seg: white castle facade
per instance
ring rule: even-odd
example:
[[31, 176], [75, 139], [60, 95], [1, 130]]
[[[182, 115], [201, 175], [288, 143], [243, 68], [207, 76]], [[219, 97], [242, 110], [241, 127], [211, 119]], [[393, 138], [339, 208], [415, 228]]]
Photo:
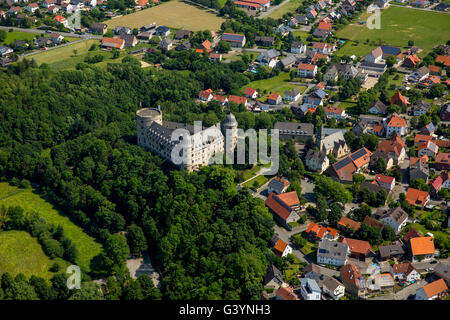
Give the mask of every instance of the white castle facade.
[[[214, 157], [222, 157], [222, 155], [233, 151], [237, 144], [237, 129], [238, 123], [233, 115], [229, 114], [224, 121], [208, 128], [201, 127], [197, 128], [195, 126], [172, 122], [162, 120], [162, 111], [154, 108], [144, 108], [136, 111], [137, 123], [137, 144], [145, 148], [178, 166], [180, 169], [197, 170], [199, 167], [208, 165], [212, 162]], [[175, 161], [175, 158], [183, 158], [182, 162]], [[182, 148], [180, 148], [182, 140], [184, 143]], [[227, 140], [225, 135], [230, 135]], [[184, 131], [185, 135], [179, 133]]]

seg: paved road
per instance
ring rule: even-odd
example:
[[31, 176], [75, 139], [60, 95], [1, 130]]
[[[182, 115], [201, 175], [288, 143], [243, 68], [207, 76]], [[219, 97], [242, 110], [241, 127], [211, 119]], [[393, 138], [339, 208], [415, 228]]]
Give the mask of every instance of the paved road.
[[[47, 47], [45, 51], [53, 50], [62, 47], [85, 41], [89, 40], [87, 39], [82, 39], [78, 40], [70, 42], [56, 46], [52, 47]], [[45, 52], [39, 49], [36, 49], [36, 50], [23, 54], [20, 55], [20, 57], [25, 57], [37, 54], [43, 52]]]
[[267, 11], [260, 13], [261, 14], [257, 17], [255, 18], [260, 19], [264, 18], [269, 15], [273, 12], [290, 2], [290, 0], [285, 0], [280, 4], [276, 6], [270, 7]]
[[[98, 35], [88, 34], [81, 35], [81, 34], [62, 32], [56, 31], [52, 31], [60, 34], [65, 37], [73, 37], [87, 39], [97, 39], [101, 40], [103, 37]], [[47, 30], [33, 29], [29, 29], [13, 27], [5, 26], [0, 26], [0, 30], [7, 30], [12, 29], [16, 31], [17, 31], [40, 34], [45, 34]]]
[[305, 259], [305, 255], [299, 250], [295, 248], [295, 246], [290, 239], [292, 235], [299, 233], [307, 229], [309, 223], [308, 221], [304, 224], [301, 227], [295, 231], [287, 231], [286, 229], [282, 228], [277, 225], [275, 225], [274, 229], [274, 233], [282, 240], [290, 245], [293, 249], [293, 253], [297, 258], [301, 262], [311, 262]]
[[394, 294], [390, 294], [371, 298], [368, 300], [407, 300], [410, 295], [415, 295], [416, 291], [426, 285], [428, 282], [424, 280], [420, 280], [420, 281], [408, 286], [405, 288]]

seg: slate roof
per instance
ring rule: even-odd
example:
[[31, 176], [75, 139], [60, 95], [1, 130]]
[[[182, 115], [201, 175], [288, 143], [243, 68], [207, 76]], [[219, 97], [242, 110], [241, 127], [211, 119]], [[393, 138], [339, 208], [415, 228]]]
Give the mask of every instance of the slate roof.
[[379, 246], [379, 253], [381, 258], [384, 259], [386, 258], [390, 258], [397, 255], [401, 255], [405, 254], [405, 251], [401, 245], [387, 245], [383, 246]]

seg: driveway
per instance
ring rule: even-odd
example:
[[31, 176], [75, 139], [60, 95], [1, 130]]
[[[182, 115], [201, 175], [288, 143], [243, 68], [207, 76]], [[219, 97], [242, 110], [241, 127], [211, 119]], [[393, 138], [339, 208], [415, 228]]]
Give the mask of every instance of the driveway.
[[292, 242], [290, 238], [295, 234], [300, 233], [307, 229], [307, 227], [309, 223], [307, 220], [300, 228], [295, 231], [289, 231], [275, 224], [274, 229], [274, 234], [275, 234], [282, 240], [287, 243], [292, 247], [293, 251], [293, 253], [297, 258], [300, 262], [305, 262], [310, 263], [310, 261], [306, 260], [304, 255], [300, 250], [296, 249], [296, 247]]

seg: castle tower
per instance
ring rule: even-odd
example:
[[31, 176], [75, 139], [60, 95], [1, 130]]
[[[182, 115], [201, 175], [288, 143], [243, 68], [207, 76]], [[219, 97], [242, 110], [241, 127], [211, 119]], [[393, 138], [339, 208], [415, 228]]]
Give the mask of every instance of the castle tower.
[[[233, 114], [229, 113], [221, 125], [221, 130], [225, 138], [225, 152], [230, 151], [235, 149], [237, 145], [238, 133], [238, 123], [236, 119]], [[227, 139], [227, 129], [232, 135], [232, 141], [233, 141], [231, 146], [226, 145]]]
[[162, 125], [162, 113], [159, 109], [151, 108], [145, 108], [139, 109], [136, 113], [137, 135], [137, 141], [139, 146], [146, 146], [147, 144], [146, 137], [145, 133], [152, 123], [155, 122]]

